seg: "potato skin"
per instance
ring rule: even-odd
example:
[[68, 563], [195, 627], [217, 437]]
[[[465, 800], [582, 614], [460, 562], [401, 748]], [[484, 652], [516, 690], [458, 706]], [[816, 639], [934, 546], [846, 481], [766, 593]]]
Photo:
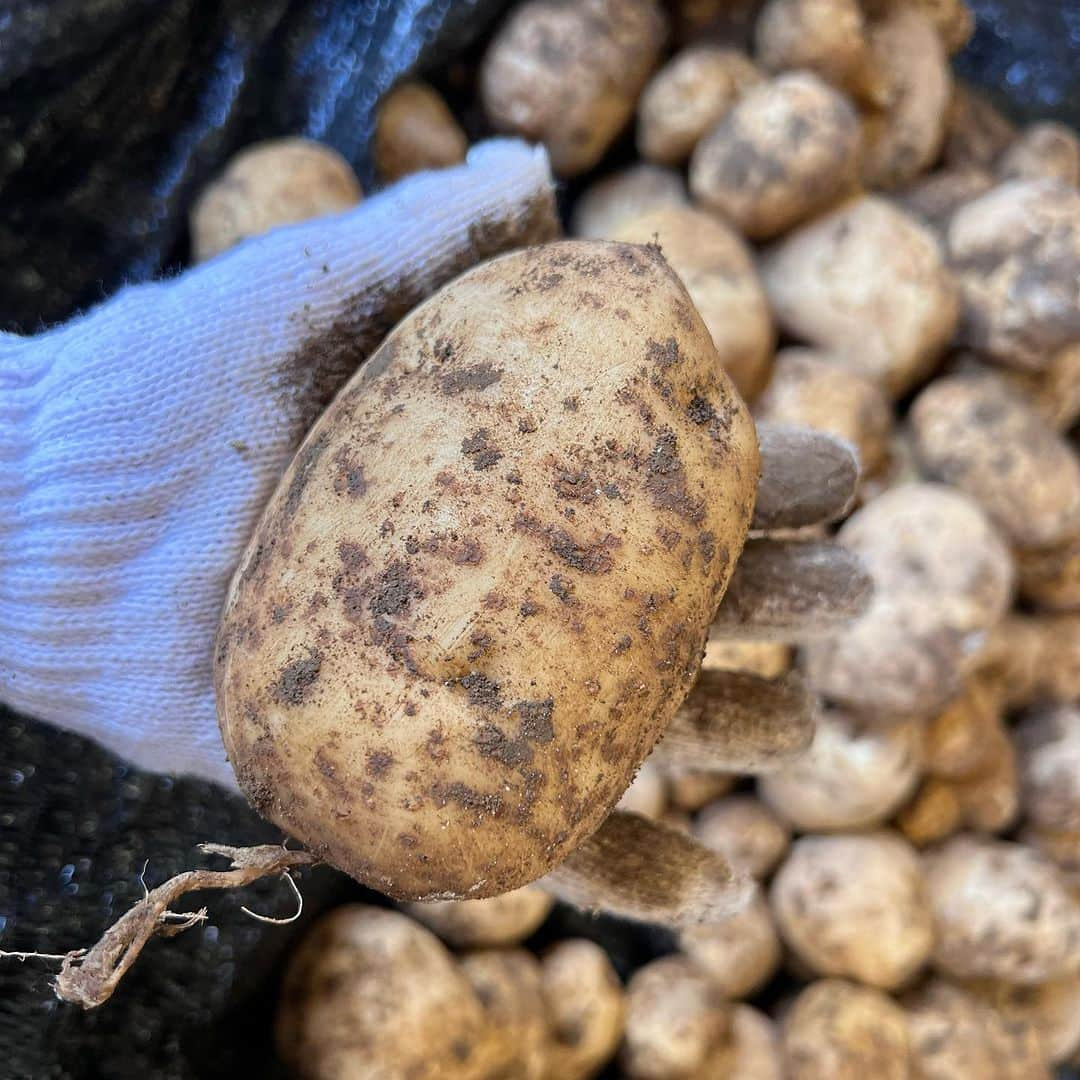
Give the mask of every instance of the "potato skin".
[[220, 727], [240, 785], [257, 810], [352, 876], [399, 899], [479, 898], [503, 893], [540, 877], [591, 834], [618, 800], [688, 690], [697, 672], [707, 630], [749, 527], [759, 468], [753, 423], [720, 366], [711, 339], [681, 284], [655, 248], [571, 240], [504, 256], [464, 274], [405, 319], [317, 422], [278, 486], [235, 576], [219, 633], [216, 670]]
[[575, 175], [594, 167], [630, 118], [638, 95], [657, 62], [666, 34], [665, 17], [654, 0], [529, 0], [516, 8], [495, 36], [482, 63], [480, 91], [485, 111], [496, 130], [545, 143], [555, 172], [565, 176]]
[[378, 109], [374, 139], [374, 155], [376, 168], [383, 182], [389, 184], [405, 175], [426, 169], [446, 167], [464, 161], [469, 141], [443, 99], [433, 88], [422, 82], [407, 82], [396, 87], [381, 101]]
[[916, 399], [910, 413], [919, 459], [929, 475], [964, 490], [978, 502], [1016, 547], [1043, 548], [1065, 543], [1080, 532], [1080, 461], [1066, 441], [1031, 407], [1013, 393], [1007, 384], [991, 375], [959, 374], [934, 380]]
[[748, 237], [761, 240], [777, 235], [837, 199], [852, 186], [858, 167], [860, 129], [854, 108], [845, 97], [811, 72], [785, 74], [750, 90], [696, 146], [690, 163], [690, 190], [697, 201], [727, 218]]
[[945, 267], [941, 248], [933, 232], [883, 198], [867, 195], [809, 222], [782, 239], [764, 260], [761, 277], [780, 328], [815, 347], [842, 357], [852, 368], [878, 381], [890, 396], [898, 398], [931, 373], [955, 329], [958, 315], [957, 285]]
[[280, 226], [346, 210], [362, 200], [361, 186], [349, 164], [332, 148], [304, 138], [282, 138], [256, 143], [231, 158], [221, 176], [206, 186], [193, 206], [190, 222], [193, 260], [201, 263], [247, 238]]

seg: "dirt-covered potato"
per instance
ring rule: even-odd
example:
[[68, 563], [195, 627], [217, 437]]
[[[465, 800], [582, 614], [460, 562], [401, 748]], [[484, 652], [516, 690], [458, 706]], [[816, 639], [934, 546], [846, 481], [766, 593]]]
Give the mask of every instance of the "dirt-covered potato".
[[661, 208], [688, 206], [689, 198], [684, 180], [677, 171], [648, 163], [638, 163], [592, 183], [580, 196], [574, 206], [571, 221], [571, 230], [574, 236], [595, 239], [611, 239], [622, 223]]
[[942, 973], [958, 978], [988, 977], [1026, 986], [1080, 971], [1080, 902], [1070, 895], [1055, 865], [1034, 850], [1019, 844], [960, 835], [924, 855], [924, 875], [938, 933], [932, 961]]
[[626, 1008], [624, 991], [605, 951], [592, 941], [581, 939], [566, 939], [559, 942], [543, 955], [541, 965], [542, 989], [549, 1022], [548, 1073], [549, 1080], [585, 1080], [595, 1075], [614, 1055], [623, 1036]]
[[463, 161], [468, 147], [468, 139], [443, 99], [433, 88], [422, 82], [412, 81], [397, 86], [381, 101], [377, 110], [373, 149], [376, 170], [384, 183], [390, 183], [402, 176], [426, 169], [446, 167]]
[[786, 1080], [869, 1080], [911, 1080], [910, 1053], [906, 1017], [899, 1005], [881, 991], [842, 980], [830, 978], [813, 982], [798, 995], [782, 1024], [782, 1047]]
[[918, 857], [913, 848], [895, 832], [880, 831], [832, 836], [805, 836], [797, 840], [773, 881], [770, 892], [772, 910], [783, 939], [801, 961], [818, 975], [846, 977], [880, 989], [894, 990], [909, 983], [927, 961], [933, 946], [934, 930]]
[[1017, 563], [1021, 596], [1034, 607], [1049, 611], [1080, 612], [1080, 533], [1064, 544], [1051, 550], [1019, 552]]
[[1013, 568], [1008, 549], [988, 519], [969, 496], [937, 484], [906, 484], [886, 492], [856, 512], [839, 531], [837, 540], [860, 556], [874, 580], [874, 594], [867, 614], [829, 638], [811, 642], [805, 650], [808, 679], [819, 692], [860, 713], [876, 716], [930, 714], [955, 694], [986, 633], [1005, 614], [1011, 599]]
[[1055, 351], [1047, 365], [1041, 371], [1026, 371], [985, 364], [974, 359], [974, 354], [961, 353], [963, 370], [992, 370], [1001, 378], [1007, 381], [1012, 391], [1029, 403], [1056, 431], [1065, 432], [1080, 418], [1080, 341]]
[[919, 1080], [960, 1080], [966, 1078], [985, 1080], [1050, 1080], [1044, 1065], [1039, 1035], [1032, 1024], [1021, 1018], [1005, 1018], [993, 1008], [959, 987], [939, 979], [932, 979], [902, 999], [907, 1011], [914, 1075]]
[[444, 941], [457, 948], [477, 948], [515, 944], [526, 939], [543, 923], [553, 904], [552, 898], [540, 888], [529, 886], [486, 900], [440, 901], [404, 905], [405, 912], [432, 930]]
[[276, 1026], [277, 1052], [296, 1077], [314, 1080], [341, 1080], [345, 1077], [375, 1078], [411, 1076], [421, 1080], [481, 1080], [492, 1061], [494, 1035], [478, 996], [443, 945], [431, 932], [401, 913], [356, 904], [339, 907], [314, 926], [291, 956], [282, 991]]
[[932, 372], [955, 328], [958, 310], [957, 291], [933, 232], [884, 199], [867, 195], [804, 226], [782, 240], [762, 263], [762, 279], [778, 323], [787, 333], [822, 351], [837, 354], [853, 369], [879, 382], [890, 395], [897, 398]]
[[781, 961], [781, 945], [768, 905], [759, 892], [742, 910], [719, 922], [698, 924], [684, 929], [679, 938], [680, 947], [710, 979], [726, 999], [737, 999], [751, 996], [770, 979]]
[[617, 805], [618, 809], [636, 813], [651, 819], [659, 819], [664, 813], [668, 804], [666, 778], [659, 768], [650, 761], [646, 761], [620, 799]]
[[680, 51], [654, 75], [645, 89], [638, 104], [637, 148], [643, 158], [666, 165], [679, 165], [687, 159], [702, 136], [715, 125], [749, 87], [765, 79], [747, 57], [736, 50], [717, 46], [699, 45]]
[[790, 832], [786, 824], [759, 799], [748, 795], [733, 795], [714, 802], [704, 808], [694, 822], [693, 831], [697, 839], [710, 849], [724, 856], [733, 867], [745, 871], [759, 880], [768, 877], [786, 853], [790, 842]]
[[1068, 1060], [1080, 1047], [1080, 973], [1032, 986], [1017, 986], [994, 980], [971, 980], [964, 983], [964, 989], [986, 1003], [1009, 1023], [1033, 1027], [1038, 1034], [1043, 1058], [1048, 1065], [1060, 1064]]
[[810, 349], [791, 347], [780, 350], [775, 356], [770, 382], [756, 404], [755, 413], [759, 419], [777, 423], [808, 427], [837, 435], [849, 441], [857, 450], [863, 476], [875, 472], [885, 463], [892, 424], [892, 413], [888, 401], [877, 384], [870, 378]]
[[948, 258], [956, 276], [962, 296], [962, 315], [957, 335], [960, 342], [982, 352], [1003, 365], [1029, 370], [1045, 370], [1060, 349], [1080, 339], [1080, 305], [1077, 301], [1077, 279], [1080, 274], [1080, 191], [1047, 180], [1018, 180], [1004, 183], [961, 207], [951, 219], [947, 236]]
[[657, 62], [666, 36], [664, 16], [655, 0], [582, 0], [573, 4], [558, 0], [528, 0], [516, 7], [494, 37], [482, 62], [479, 91], [486, 114], [496, 130], [546, 144], [556, 173], [573, 176], [595, 166], [630, 118], [639, 94]]
[[791, 669], [792, 648], [782, 642], [768, 641], [740, 641], [709, 638], [702, 664], [703, 669], [716, 669], [741, 672], [756, 675], [766, 679], [777, 679]]
[[919, 459], [927, 474], [971, 494], [1017, 548], [1045, 548], [1062, 544], [1080, 534], [1080, 459], [1065, 440], [1032, 407], [1012, 393], [1008, 385], [992, 375], [960, 374], [936, 379], [917, 397], [910, 414]]
[[767, 381], [775, 338], [768, 303], [751, 255], [742, 239], [729, 227], [703, 211], [689, 207], [660, 208], [622, 223], [610, 238], [631, 243], [658, 243], [665, 259], [678, 274], [710, 332], [723, 367], [745, 400], [753, 400]]
[[707, 631], [750, 523], [758, 472], [756, 437], [748, 414], [720, 367], [712, 340], [678, 279], [654, 248], [571, 240], [503, 256], [461, 276], [402, 321], [312, 429], [267, 507], [234, 579], [218, 637], [216, 672], [221, 729], [241, 787], [258, 810], [334, 865], [397, 899], [480, 899], [528, 884], [560, 862], [604, 821], [679, 705], [695, 678]]
[[1016, 137], [1016, 127], [976, 89], [956, 80], [946, 116], [946, 137], [944, 149], [944, 160], [947, 166], [959, 168], [975, 167], [991, 168]]
[[911, 722], [869, 728], [854, 717], [832, 710], [819, 716], [813, 744], [808, 752], [780, 771], [758, 778], [758, 791], [765, 804], [798, 831], [830, 832], [864, 828], [883, 823], [906, 801], [921, 775], [921, 734], [918, 724]]
[[998, 163], [998, 173], [1004, 179], [1046, 179], [1073, 186], [1080, 184], [1080, 140], [1070, 128], [1057, 122], [1040, 122], [1027, 127], [1004, 153]]
[[932, 164], [939, 155], [945, 137], [947, 109], [952, 93], [951, 71], [941, 39], [930, 20], [922, 13], [907, 7], [900, 7], [874, 26], [871, 32], [873, 62], [883, 74], [888, 102], [885, 108], [866, 115], [863, 128], [862, 178], [869, 187], [890, 190], [908, 184]]
[[518, 948], [493, 948], [474, 951], [458, 958], [459, 969], [482, 1004], [487, 1021], [493, 1032], [491, 1040], [493, 1063], [483, 1071], [483, 1080], [493, 1077], [512, 1076], [521, 1080], [545, 1080], [548, 1074], [549, 1025], [542, 993], [540, 964], [532, 953]]
[[620, 1059], [623, 1074], [630, 1080], [675, 1080], [693, 1075], [726, 1039], [730, 1030], [731, 1012], [720, 991], [688, 957], [675, 955], [655, 960], [638, 969], [628, 983], [625, 1034]]
[[755, 25], [755, 56], [762, 66], [773, 72], [795, 69], [811, 71], [835, 87], [857, 98], [879, 100], [885, 88], [879, 72], [872, 62], [867, 25], [858, 0], [766, 0]]
[[991, 189], [995, 182], [994, 178], [987, 170], [977, 167], [965, 167], [940, 170], [927, 174], [895, 193], [894, 197], [901, 207], [935, 230], [938, 235], [944, 237], [953, 214], [963, 205]]
[[245, 239], [281, 226], [343, 211], [362, 201], [361, 186], [349, 164], [332, 148], [303, 138], [283, 138], [258, 143], [237, 154], [228, 163], [223, 173], [203, 190], [191, 210], [190, 223], [192, 257], [195, 262], [205, 261]]
[[748, 91], [698, 144], [691, 159], [689, 178], [691, 192], [697, 201], [727, 218], [744, 234], [757, 240], [775, 236], [839, 199], [853, 185], [858, 168], [859, 136], [858, 118], [849, 100], [818, 77], [808, 72], [795, 72], [780, 76]]
[[1061, 831], [1080, 831], [1080, 702], [1030, 710], [1013, 731], [1018, 754], [1024, 812], [1029, 823], [1039, 828]]

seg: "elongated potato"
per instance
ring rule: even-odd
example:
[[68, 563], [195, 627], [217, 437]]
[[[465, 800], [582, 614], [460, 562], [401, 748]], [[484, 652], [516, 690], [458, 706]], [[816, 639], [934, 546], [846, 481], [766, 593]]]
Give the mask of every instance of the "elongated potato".
[[399, 899], [483, 898], [525, 885], [558, 864], [606, 818], [675, 711], [695, 677], [707, 632], [750, 523], [759, 466], [754, 429], [683, 286], [655, 248], [572, 240], [512, 254], [471, 270], [405, 318], [315, 425], [275, 492], [234, 579], [218, 638], [216, 673], [221, 731], [241, 787], [259, 811], [350, 875]]

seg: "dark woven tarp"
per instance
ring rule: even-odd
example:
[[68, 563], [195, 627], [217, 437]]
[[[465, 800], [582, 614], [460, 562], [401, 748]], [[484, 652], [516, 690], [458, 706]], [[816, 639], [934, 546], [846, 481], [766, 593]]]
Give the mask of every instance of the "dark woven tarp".
[[[87, 306], [119, 286], [183, 265], [185, 212], [200, 184], [240, 145], [278, 133], [303, 132], [333, 143], [371, 180], [366, 154], [374, 102], [399, 73], [415, 65], [437, 71], [487, 29], [504, 0], [264, 1], [202, 0], [22, 0], [0, 10], [0, 327], [32, 330]], [[0, 1078], [129, 1078], [275, 1076], [268, 1027], [282, 956], [309, 918], [344, 897], [374, 897], [327, 869], [304, 874], [305, 917], [291, 928], [266, 927], [243, 916], [240, 905], [275, 915], [292, 911], [292, 896], [282, 883], [267, 882], [234, 895], [192, 896], [190, 907], [209, 904], [210, 923], [173, 940], [153, 942], [108, 1007], [88, 1013], [57, 1003], [48, 989], [48, 964], [0, 962]], [[143, 775], [86, 741], [0, 709], [0, 948], [58, 952], [91, 942], [142, 893], [141, 871], [150, 887], [201, 859], [195, 845], [206, 840], [238, 844], [276, 841], [280, 836], [242, 805], [206, 783]], [[979, 31], [958, 65], [966, 77], [988, 88], [1020, 117], [1052, 116], [1077, 122], [1080, 8], [1047, 0], [976, 0]], [[624, 974], [666, 942], [609, 920], [587, 921], [562, 910], [542, 933], [585, 932], [604, 942]]]

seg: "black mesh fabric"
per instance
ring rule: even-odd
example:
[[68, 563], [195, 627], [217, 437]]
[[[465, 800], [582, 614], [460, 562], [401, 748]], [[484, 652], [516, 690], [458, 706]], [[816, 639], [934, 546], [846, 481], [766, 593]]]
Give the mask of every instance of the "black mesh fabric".
[[[0, 327], [32, 331], [103, 297], [125, 281], [143, 280], [184, 262], [184, 217], [194, 193], [234, 149], [258, 138], [301, 131], [332, 143], [371, 181], [366, 154], [374, 102], [399, 73], [414, 66], [440, 70], [488, 28], [505, 0], [260, 0], [23, 0], [0, 13]], [[346, 898], [379, 899], [326, 868], [304, 874], [305, 917], [291, 927], [269, 927], [246, 918], [239, 907], [280, 915], [292, 910], [293, 896], [282, 883], [266, 882], [234, 895], [192, 896], [189, 906], [209, 905], [210, 922], [176, 939], [152, 943], [109, 1005], [90, 1014], [58, 1003], [49, 991], [49, 964], [0, 962], [0, 1078], [154, 1078], [275, 1077], [269, 1023], [281, 964], [294, 938], [319, 911]], [[202, 860], [195, 845], [206, 840], [242, 845], [281, 838], [240, 801], [205, 783], [141, 774], [87, 741], [0, 709], [0, 948], [57, 952], [91, 942], [142, 893], [141, 872], [150, 886]], [[958, 67], [1022, 119], [1050, 115], [1076, 123], [1080, 104], [1075, 57], [1080, 39], [1080, 8], [1048, 0], [974, 0], [979, 29]], [[623, 975], [671, 945], [664, 935], [560, 910], [538, 936], [538, 944], [566, 933], [583, 933], [605, 944]]]

